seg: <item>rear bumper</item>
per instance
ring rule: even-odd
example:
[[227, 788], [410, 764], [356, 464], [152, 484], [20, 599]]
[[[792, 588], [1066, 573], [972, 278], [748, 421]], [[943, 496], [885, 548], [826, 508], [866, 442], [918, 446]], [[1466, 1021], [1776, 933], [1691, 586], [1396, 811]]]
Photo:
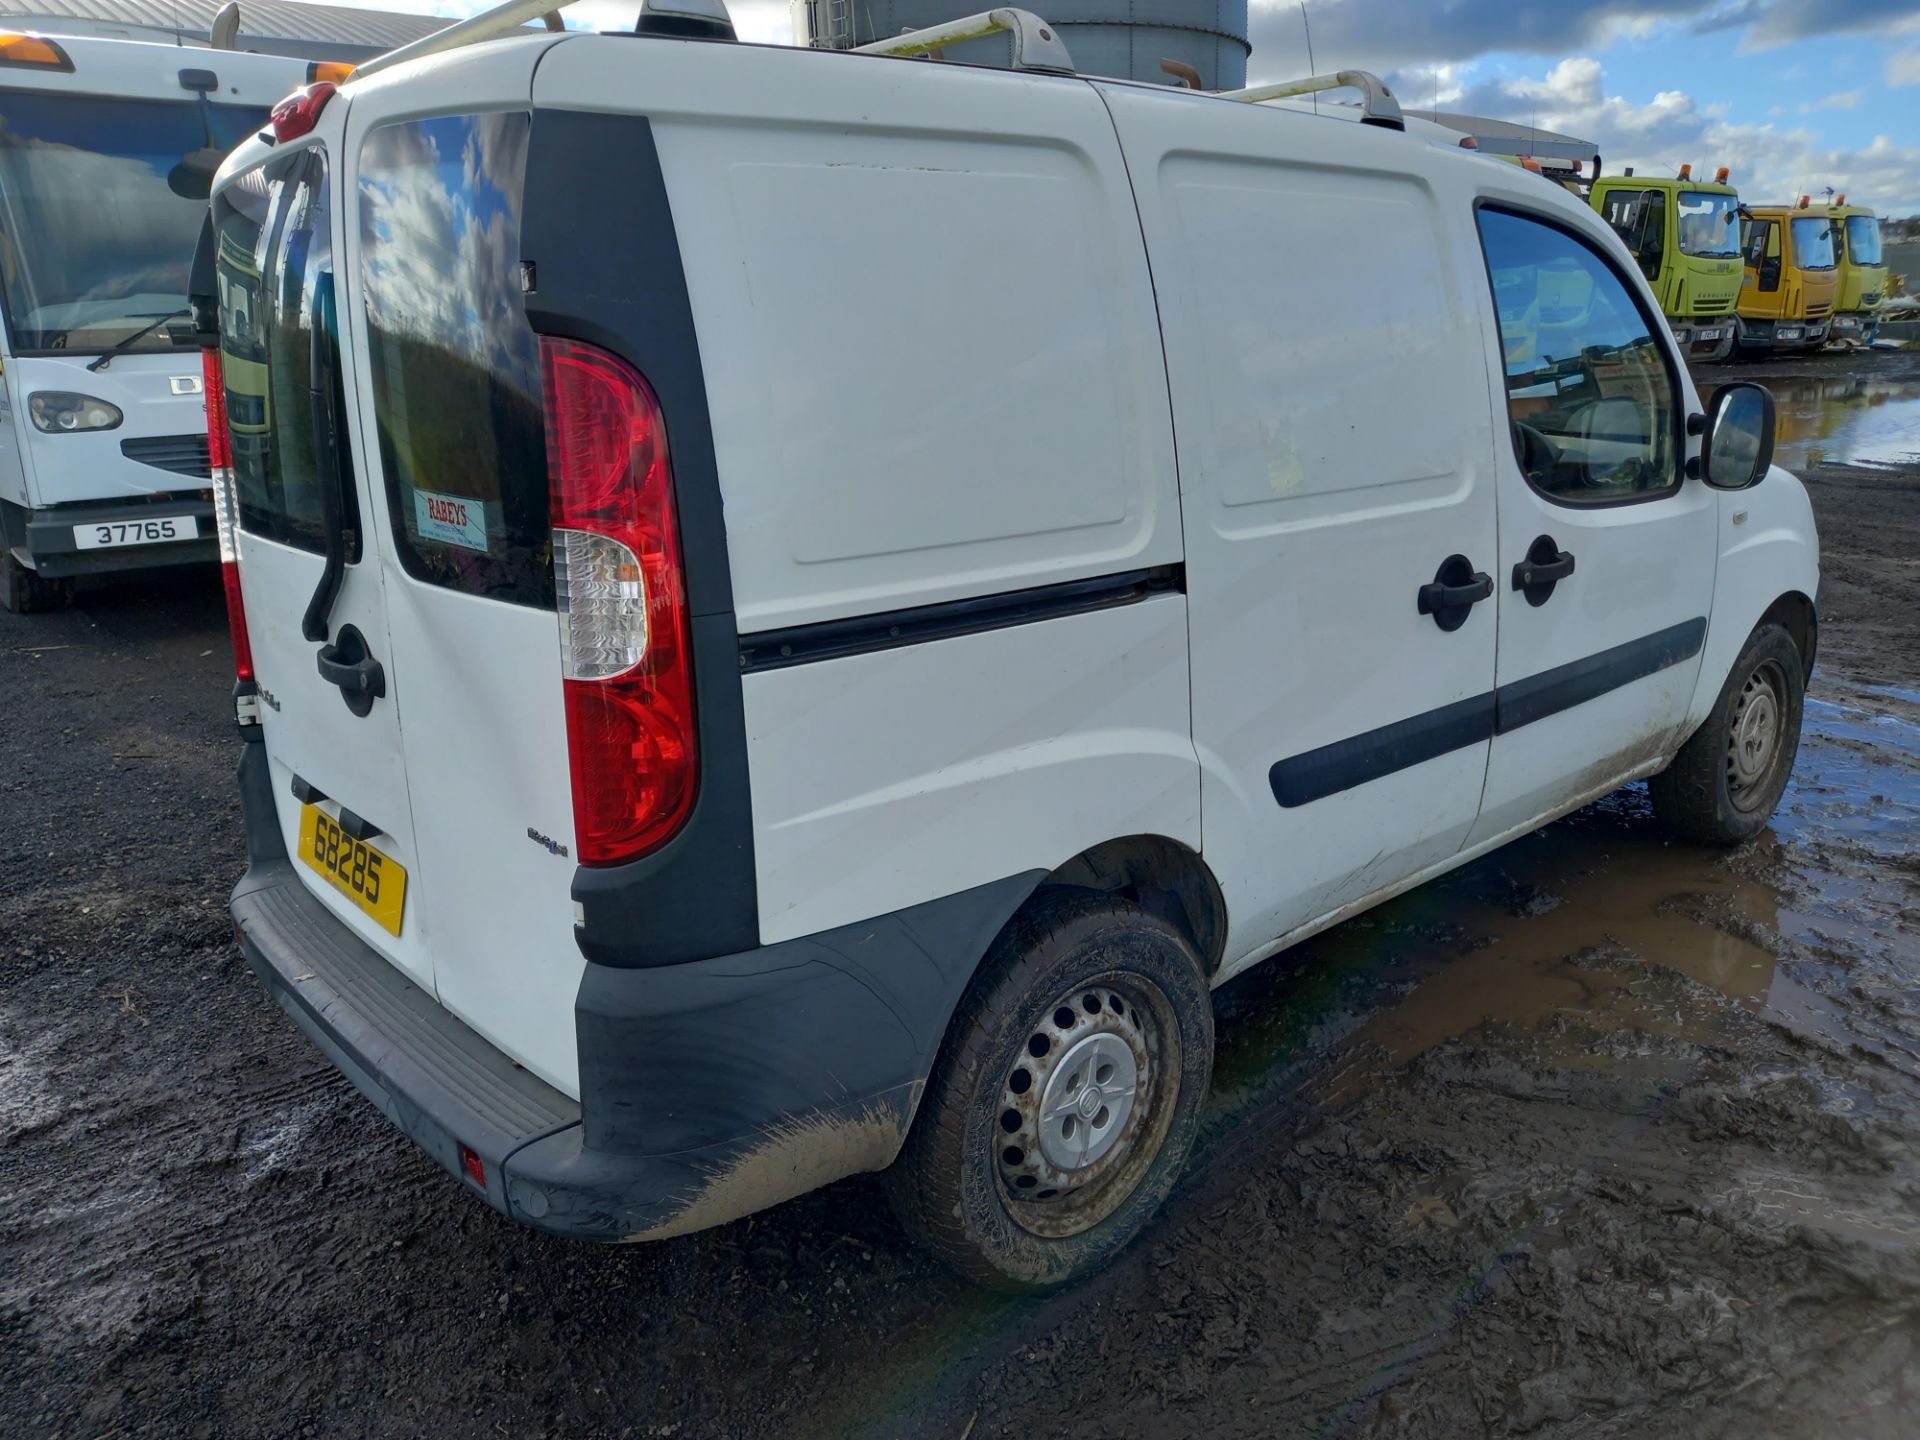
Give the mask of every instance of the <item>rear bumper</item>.
[[[14, 510], [8, 518], [6, 539], [44, 579], [53, 579], [217, 561], [218, 545], [212, 503], [196, 494], [187, 497], [153, 500], [85, 502], [33, 510]], [[84, 550], [75, 543], [75, 527], [149, 519], [157, 515], [193, 517], [199, 534], [195, 539]]]
[[[977, 958], [1041, 876], [1015, 877], [861, 925], [718, 959], [641, 970], [588, 964], [576, 1003], [581, 1095], [579, 1103], [518, 1067], [350, 932], [308, 891], [280, 841], [264, 745], [248, 743], [240, 767], [251, 864], [232, 897], [232, 913], [247, 960], [283, 1008], [382, 1113], [468, 1188], [513, 1219], [553, 1234], [604, 1241], [665, 1237], [723, 1223], [851, 1174], [885, 1167], [899, 1151], [951, 1010]], [[467, 1170], [463, 1145], [484, 1164], [484, 1185]]]

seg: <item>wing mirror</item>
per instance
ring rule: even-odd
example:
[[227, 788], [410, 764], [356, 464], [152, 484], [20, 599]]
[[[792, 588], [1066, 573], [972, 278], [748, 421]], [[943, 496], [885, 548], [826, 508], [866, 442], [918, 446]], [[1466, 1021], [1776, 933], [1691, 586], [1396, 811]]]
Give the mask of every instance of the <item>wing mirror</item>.
[[1776, 415], [1774, 398], [1764, 386], [1751, 382], [1737, 382], [1720, 387], [1708, 409], [1699, 461], [1699, 473], [1709, 485], [1722, 490], [1742, 490], [1759, 482], [1769, 470], [1774, 452]]

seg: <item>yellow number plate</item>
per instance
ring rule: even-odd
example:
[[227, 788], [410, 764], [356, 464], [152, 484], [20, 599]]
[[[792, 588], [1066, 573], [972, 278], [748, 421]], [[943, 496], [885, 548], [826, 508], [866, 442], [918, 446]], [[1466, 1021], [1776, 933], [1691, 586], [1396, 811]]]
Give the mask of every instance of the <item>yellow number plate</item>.
[[299, 844], [301, 858], [390, 933], [400, 935], [408, 873], [399, 863], [372, 846], [347, 834], [336, 821], [311, 803], [302, 807]]

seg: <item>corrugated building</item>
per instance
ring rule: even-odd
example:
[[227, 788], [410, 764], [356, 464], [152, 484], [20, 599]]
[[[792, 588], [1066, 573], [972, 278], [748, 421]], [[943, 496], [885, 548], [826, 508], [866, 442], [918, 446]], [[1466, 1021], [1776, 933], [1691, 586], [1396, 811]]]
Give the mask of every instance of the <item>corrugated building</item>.
[[[240, 24], [235, 49], [310, 59], [362, 60], [433, 33], [453, 22], [448, 18], [283, 0], [240, 0]], [[0, 27], [53, 35], [91, 36], [199, 46], [207, 45], [210, 27], [224, 0], [16, 0], [16, 4], [0, 2]]]

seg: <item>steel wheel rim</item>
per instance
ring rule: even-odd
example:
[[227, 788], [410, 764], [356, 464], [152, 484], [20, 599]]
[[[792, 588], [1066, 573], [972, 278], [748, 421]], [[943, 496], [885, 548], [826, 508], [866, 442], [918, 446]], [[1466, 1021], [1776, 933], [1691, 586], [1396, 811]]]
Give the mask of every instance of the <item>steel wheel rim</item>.
[[999, 1114], [991, 1135], [997, 1184], [1009, 1214], [1025, 1231], [1051, 1239], [1090, 1229], [1118, 1209], [1149, 1169], [1169, 1128], [1178, 1091], [1180, 1048], [1173, 1008], [1157, 985], [1136, 974], [1110, 973], [1092, 978], [1059, 995], [1040, 1015], [1003, 1070]]
[[1771, 791], [1786, 748], [1787, 688], [1785, 673], [1777, 661], [1765, 660], [1745, 679], [1730, 718], [1725, 762], [1728, 797], [1736, 808], [1749, 813], [1770, 804]]

